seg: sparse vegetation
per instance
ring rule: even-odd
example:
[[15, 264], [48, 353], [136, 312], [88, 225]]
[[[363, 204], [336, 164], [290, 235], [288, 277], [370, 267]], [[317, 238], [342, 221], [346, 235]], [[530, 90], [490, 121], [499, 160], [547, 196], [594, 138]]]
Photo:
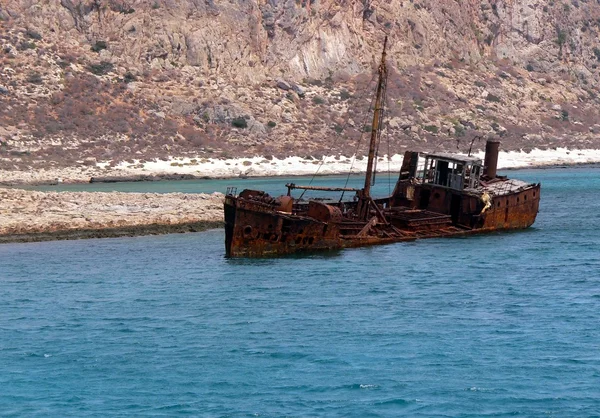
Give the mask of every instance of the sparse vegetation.
[[238, 117], [233, 119], [232, 119], [231, 123], [233, 127], [238, 128], [244, 129], [248, 127], [247, 120], [243, 117]]
[[88, 68], [90, 72], [98, 76], [100, 76], [105, 75], [114, 70], [114, 65], [111, 63], [106, 61], [102, 61], [102, 62], [94, 64], [90, 64]]
[[29, 83], [36, 84], [41, 84], [43, 83], [43, 79], [41, 75], [37, 72], [33, 72], [28, 75], [27, 80]]
[[459, 123], [455, 123], [454, 126], [454, 136], [457, 137], [461, 137], [465, 136], [466, 132], [466, 128], [461, 124]]
[[39, 33], [31, 29], [28, 29], [25, 34], [25, 35], [31, 39], [38, 40], [36, 41], [42, 40], [42, 35]]
[[24, 51], [28, 49], [34, 49], [36, 48], [36, 44], [33, 42], [24, 41], [20, 43], [19, 44], [17, 48], [17, 49], [21, 51]]
[[559, 55], [563, 55], [562, 54], [563, 47], [567, 40], [567, 35], [566, 31], [559, 29], [557, 31], [557, 37], [556, 42], [559, 47]]
[[123, 82], [128, 83], [133, 82], [137, 80], [137, 78], [135, 75], [128, 71], [124, 76], [123, 78]]
[[106, 41], [100, 40], [98, 40], [92, 45], [91, 50], [94, 52], [98, 53], [102, 50], [107, 49], [107, 45]]
[[343, 100], [349, 100], [347, 99], [351, 98], [351, 94], [346, 89], [342, 89], [340, 92], [340, 99]]
[[501, 101], [500, 97], [490, 93], [490, 94], [487, 95], [486, 100], [490, 102], [494, 102], [497, 103], [501, 102]]
[[[122, 40], [103, 28], [79, 35], [78, 48], [55, 43], [61, 36], [39, 21], [14, 21], [8, 15], [2, 53], [10, 72], [0, 87], [0, 96], [7, 106], [1, 115], [3, 126], [17, 127], [15, 140], [39, 139], [44, 149], [34, 152], [40, 155], [66, 155], [55, 160], [61, 164], [71, 156], [105, 156], [104, 160], [123, 157], [152, 159], [162, 155], [219, 157], [226, 152], [235, 157], [255, 155], [311, 155], [346, 152], [342, 144], [370, 135], [371, 129], [366, 88], [376, 68], [363, 67], [360, 73], [345, 73], [343, 66], [331, 66], [332, 74], [327, 68], [310, 66], [302, 83], [295, 72], [289, 72], [286, 61], [274, 60], [268, 82], [248, 85], [236, 73], [262, 74], [264, 62], [240, 60], [239, 65], [249, 68], [235, 68], [221, 49], [193, 51], [183, 43], [147, 38], [149, 31], [141, 31], [142, 12], [154, 17], [152, 25], [166, 18], [172, 5], [160, 0], [141, 2], [112, 0], [87, 4], [101, 4], [101, 15], [122, 21]], [[445, 151], [475, 135], [487, 133], [493, 120], [501, 122], [507, 135], [507, 148], [515, 149], [525, 142], [521, 136], [548, 123], [546, 143], [555, 146], [571, 140], [567, 133], [583, 131], [571, 141], [595, 141], [599, 128], [595, 126], [600, 95], [596, 90], [600, 67], [600, 45], [595, 45], [592, 38], [599, 29], [596, 9], [579, 21], [581, 11], [571, 5], [571, 18], [562, 13], [564, 0], [551, 7], [541, 30], [555, 56], [510, 54], [502, 59], [503, 48], [493, 45], [509, 9], [503, 2], [496, 2], [500, 18], [493, 18], [491, 1], [480, 4], [490, 22], [484, 23], [474, 17], [478, 46], [470, 35], [468, 48], [479, 47], [482, 56], [497, 56], [484, 65], [462, 60], [464, 42], [453, 35], [450, 51], [432, 57], [432, 38], [410, 42], [419, 42], [423, 54], [418, 63], [403, 64], [390, 54], [394, 68], [389, 76], [386, 114], [393, 152], [412, 146], [430, 150], [439, 147]], [[210, 54], [215, 72], [196, 72], [186, 65], [194, 53], [203, 67]], [[143, 62], [134, 62], [130, 56], [107, 58], [122, 51], [127, 54], [142, 53]], [[326, 140], [340, 134], [349, 140], [336, 142], [330, 152]], [[46, 141], [59, 141], [66, 151], [57, 146], [45, 154]], [[289, 89], [274, 88], [272, 81], [280, 78], [290, 85]], [[438, 5], [417, 0], [422, 6], [437, 12]], [[383, 26], [391, 14], [378, 14], [378, 24]], [[130, 48], [120, 43], [136, 41], [144, 49]], [[459, 24], [468, 25], [472, 22], [448, 13]], [[557, 60], [559, 45], [563, 46], [563, 56], [569, 60]], [[134, 24], [141, 29], [132, 37], [127, 31], [135, 31]], [[569, 111], [565, 113], [553, 104], [559, 103]], [[226, 86], [227, 91], [220, 92], [214, 85]], [[45, 36], [33, 31], [25, 32], [29, 25]], [[298, 98], [304, 89], [305, 99]]]
[[413, 103], [413, 107], [418, 111], [424, 111], [425, 107], [423, 102], [421, 99], [417, 98], [418, 99], [414, 99]]
[[319, 96], [315, 96], [312, 98], [312, 102], [317, 105], [320, 105], [325, 103], [325, 99]]

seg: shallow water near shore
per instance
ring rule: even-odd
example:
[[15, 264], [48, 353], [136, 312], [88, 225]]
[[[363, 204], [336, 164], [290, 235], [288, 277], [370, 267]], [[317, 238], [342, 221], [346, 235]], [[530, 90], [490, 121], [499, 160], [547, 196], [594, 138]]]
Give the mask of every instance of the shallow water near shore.
[[[316, 176], [296, 176], [208, 179], [150, 181], [103, 183], [84, 183], [29, 186], [18, 186], [26, 189], [43, 191], [94, 192], [125, 192], [148, 193], [170, 193], [174, 192], [187, 193], [209, 193], [218, 192], [225, 193], [228, 187], [236, 187], [239, 192], [245, 188], [249, 188], [265, 191], [272, 195], [276, 196], [287, 193], [285, 185], [291, 183], [298, 185], [329, 186], [346, 186], [352, 188], [359, 188], [363, 186], [364, 180], [364, 175], [350, 174], [343, 175]], [[579, 166], [566, 166], [547, 168], [521, 169], [500, 170], [498, 174], [532, 181], [536, 181], [540, 174], [547, 171], [576, 176], [583, 172], [600, 170], [600, 165], [583, 165]], [[382, 196], [390, 194], [393, 190], [398, 173], [381, 172], [377, 174], [377, 180], [372, 189], [373, 193]]]
[[[536, 416], [596, 416], [600, 414], [600, 196], [600, 170], [591, 168], [510, 171], [509, 176], [542, 183], [541, 209], [534, 227], [522, 232], [490, 234], [465, 238], [428, 240], [296, 257], [255, 260], [225, 260], [222, 230], [164, 236], [0, 245], [0, 406], [0, 414], [56, 416], [154, 415], [233, 416]], [[277, 192], [284, 182], [276, 178]]]

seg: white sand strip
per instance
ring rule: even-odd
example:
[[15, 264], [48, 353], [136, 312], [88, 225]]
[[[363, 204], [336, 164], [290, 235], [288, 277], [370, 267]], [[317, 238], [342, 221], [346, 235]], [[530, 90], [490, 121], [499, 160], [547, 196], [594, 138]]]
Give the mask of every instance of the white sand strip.
[[[290, 157], [283, 159], [272, 158], [268, 160], [260, 156], [250, 158], [224, 159], [203, 159], [179, 158], [171, 157], [166, 161], [152, 161], [141, 164], [137, 162], [131, 163], [121, 163], [112, 170], [111, 175], [116, 175], [120, 172], [124, 175], [144, 174], [149, 175], [174, 174], [188, 174], [210, 178], [279, 176], [312, 175], [316, 173], [321, 175], [349, 173], [363, 173], [366, 169], [367, 159], [341, 156], [337, 157], [332, 156], [317, 160], [304, 159], [299, 157]], [[600, 163], [600, 150], [570, 150], [566, 148], [558, 148], [554, 150], [543, 150], [535, 149], [528, 153], [520, 151], [501, 151], [499, 157], [499, 169], [535, 167], [557, 165], [570, 165], [596, 163]], [[378, 171], [385, 172], [389, 170], [393, 172], [399, 171], [403, 159], [403, 155], [394, 155], [389, 160], [386, 156], [379, 158], [377, 165]], [[484, 152], [480, 152], [474, 155], [484, 159]], [[109, 164], [99, 164], [100, 168]]]
[[[191, 175], [196, 177], [219, 178], [310, 175], [318, 174], [322, 175], [365, 172], [367, 159], [363, 157], [356, 159], [349, 157], [325, 157], [321, 160], [290, 157], [283, 159], [268, 159], [258, 156], [251, 158], [221, 159], [209, 158], [184, 158], [170, 157], [164, 160], [157, 160], [142, 163], [138, 161], [131, 163], [123, 162], [114, 167], [110, 167], [110, 162], [101, 162], [92, 167], [84, 166], [44, 170], [14, 171], [0, 171], [0, 183], [9, 184], [37, 184], [60, 181], [67, 183], [78, 182], [88, 182], [91, 177], [115, 177], [177, 175]], [[571, 150], [563, 148], [545, 150], [535, 149], [528, 153], [520, 151], [501, 151], [499, 157], [499, 168], [502, 169], [600, 163], [600, 150], [593, 149]], [[380, 158], [376, 167], [379, 172], [399, 172], [403, 159], [402, 155], [394, 155], [388, 160], [387, 156]], [[475, 155], [483, 159], [484, 153], [480, 152]]]

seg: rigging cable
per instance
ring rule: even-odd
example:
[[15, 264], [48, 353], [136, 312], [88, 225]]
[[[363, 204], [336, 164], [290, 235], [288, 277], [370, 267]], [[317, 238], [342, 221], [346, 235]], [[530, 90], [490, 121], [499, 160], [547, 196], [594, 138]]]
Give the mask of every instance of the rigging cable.
[[[370, 104], [368, 110], [364, 117], [360, 136], [356, 147], [353, 155], [351, 164], [345, 183], [344, 188], [347, 188], [349, 181], [350, 176], [351, 176], [354, 165], [356, 161], [356, 156], [357, 156], [364, 137], [365, 131], [364, 127], [368, 126], [367, 125], [367, 121], [371, 118], [371, 111], [376, 97], [372, 96]], [[345, 192], [342, 192], [340, 197], [339, 202], [340, 204], [344, 196]], [[372, 78], [368, 85], [369, 87], [375, 79], [375, 73]]]
[[[345, 122], [342, 126], [339, 134], [336, 135], [334, 141], [332, 145], [332, 149], [335, 149], [338, 141], [342, 135], [340, 134], [347, 128], [350, 117], [349, 111], [348, 113]], [[371, 90], [370, 86], [375, 79], [375, 73], [372, 78], [366, 86], [362, 90], [358, 98], [359, 104], [365, 96], [367, 92]], [[326, 160], [323, 158], [320, 163], [308, 184], [310, 186], [312, 184]], [[299, 197], [298, 200], [302, 199], [307, 190], [304, 190]], [[350, 170], [351, 172], [355, 156], [354, 155]], [[361, 141], [362, 139], [362, 132], [361, 134]], [[346, 185], [348, 183], [346, 180]]]

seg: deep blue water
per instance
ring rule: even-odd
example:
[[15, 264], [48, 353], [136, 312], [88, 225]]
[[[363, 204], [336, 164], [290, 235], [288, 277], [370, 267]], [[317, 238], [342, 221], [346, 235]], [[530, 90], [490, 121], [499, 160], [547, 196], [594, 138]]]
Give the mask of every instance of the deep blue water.
[[575, 417], [600, 416], [600, 169], [590, 168], [514, 171], [511, 176], [542, 182], [542, 206], [535, 227], [523, 232], [494, 234], [454, 239], [436, 239], [308, 256], [258, 260], [230, 260], [223, 258], [223, 230], [167, 236], [0, 245], [0, 415], [31, 416], [57, 416], [158, 415], [295, 417], [316, 416], [420, 416], [424, 417], [539, 416]]

